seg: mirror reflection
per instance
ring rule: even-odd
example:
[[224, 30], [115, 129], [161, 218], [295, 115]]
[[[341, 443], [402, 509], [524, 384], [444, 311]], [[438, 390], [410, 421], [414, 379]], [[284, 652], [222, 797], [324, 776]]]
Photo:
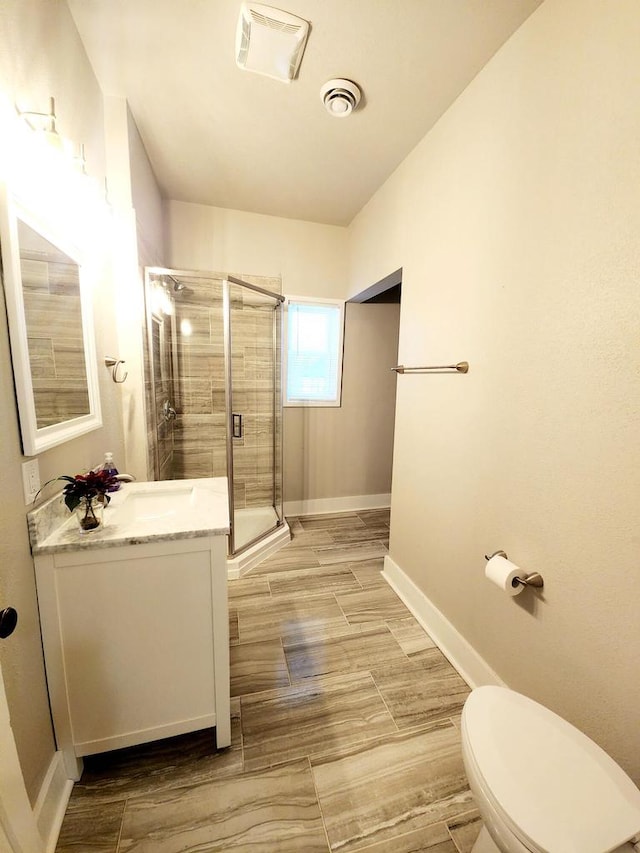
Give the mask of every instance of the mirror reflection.
[[80, 288], [80, 270], [76, 262], [22, 221], [18, 219], [19, 251], [29, 358], [37, 429], [67, 421], [90, 413], [90, 407], [84, 346]]

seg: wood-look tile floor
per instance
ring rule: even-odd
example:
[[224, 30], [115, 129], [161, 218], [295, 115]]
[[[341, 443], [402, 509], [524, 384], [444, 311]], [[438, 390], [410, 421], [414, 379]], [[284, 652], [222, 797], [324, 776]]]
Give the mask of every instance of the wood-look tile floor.
[[469, 853], [481, 826], [469, 791], [461, 759], [459, 719], [469, 689], [381, 576], [389, 529], [388, 510], [290, 518], [293, 540], [249, 575], [229, 584], [232, 715], [232, 747], [216, 753], [213, 729], [85, 759], [84, 776], [74, 788], [58, 842], [57, 853], [197, 853], [229, 850], [256, 853], [421, 853]]

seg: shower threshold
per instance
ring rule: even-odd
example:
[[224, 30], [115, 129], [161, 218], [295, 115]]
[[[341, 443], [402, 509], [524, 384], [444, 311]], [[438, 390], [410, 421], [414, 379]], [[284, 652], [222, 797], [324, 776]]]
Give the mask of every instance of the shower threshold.
[[242, 548], [244, 543], [250, 543], [259, 537], [265, 532], [264, 536], [236, 555], [227, 557], [228, 575], [230, 579], [237, 579], [258, 565], [264, 560], [276, 552], [290, 541], [291, 536], [289, 527], [285, 520], [281, 525], [277, 526], [277, 516], [273, 507], [258, 507], [236, 510], [234, 517], [235, 525], [235, 540], [237, 548]]

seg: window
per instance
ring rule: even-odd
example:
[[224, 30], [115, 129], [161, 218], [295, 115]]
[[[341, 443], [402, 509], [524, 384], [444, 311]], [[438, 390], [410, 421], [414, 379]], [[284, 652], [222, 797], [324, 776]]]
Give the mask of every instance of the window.
[[323, 300], [289, 297], [287, 301], [285, 363], [285, 385], [284, 406], [340, 406], [344, 315], [344, 302], [337, 300]]

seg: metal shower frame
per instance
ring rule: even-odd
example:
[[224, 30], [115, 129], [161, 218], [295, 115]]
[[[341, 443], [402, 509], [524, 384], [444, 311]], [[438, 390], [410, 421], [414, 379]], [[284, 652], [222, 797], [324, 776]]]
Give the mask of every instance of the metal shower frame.
[[[227, 458], [227, 475], [230, 528], [228, 553], [231, 558], [244, 552], [281, 527], [285, 523], [282, 502], [283, 454], [282, 439], [278, 448], [276, 425], [278, 410], [282, 413], [282, 359], [278, 362], [278, 337], [282, 342], [283, 324], [282, 306], [286, 297], [229, 275], [222, 277], [217, 273], [189, 270], [182, 270], [160, 267], [145, 267], [145, 306], [150, 386], [150, 392], [153, 403], [153, 423], [157, 409], [155, 371], [153, 353], [152, 316], [150, 294], [150, 286], [153, 278], [167, 276], [174, 280], [182, 277], [220, 281], [223, 287], [223, 334], [225, 361], [226, 454]], [[237, 285], [274, 300], [275, 317], [272, 325], [273, 383], [273, 439], [272, 456], [273, 460], [272, 505], [277, 519], [274, 525], [238, 548], [235, 539], [235, 529], [233, 437], [232, 430], [233, 399], [232, 348], [230, 285]], [[156, 473], [160, 471], [160, 463], [157, 436], [154, 445]], [[278, 501], [278, 469], [280, 480]]]

